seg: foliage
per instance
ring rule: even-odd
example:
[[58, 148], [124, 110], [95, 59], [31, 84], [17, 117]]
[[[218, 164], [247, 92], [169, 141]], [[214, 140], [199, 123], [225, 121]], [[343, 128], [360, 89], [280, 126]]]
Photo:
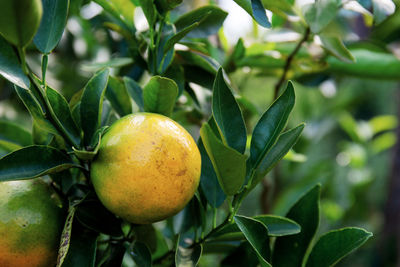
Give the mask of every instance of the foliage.
[[[253, 19], [256, 41], [250, 44], [241, 38], [231, 48], [221, 28], [229, 13], [211, 2], [198, 7], [176, 0], [47, 1], [43, 0], [41, 8], [23, 11], [34, 18], [41, 17], [40, 26], [23, 19], [10, 21], [0, 20], [0, 73], [4, 79], [2, 85], [9, 93], [9, 101], [19, 108], [18, 115], [31, 122], [32, 132], [8, 120], [0, 120], [0, 181], [23, 180], [46, 175], [70, 205], [62, 237], [57, 266], [186, 266], [203, 265], [209, 258], [222, 266], [331, 266], [368, 240], [373, 234], [360, 228], [334, 225], [337, 230], [328, 230], [324, 220], [339, 221], [341, 207], [326, 198], [321, 201], [321, 185], [328, 195], [338, 187], [323, 179], [326, 162], [320, 165], [324, 146], [310, 152], [320, 140], [329, 140], [329, 131], [340, 127], [350, 140], [340, 143], [337, 160], [361, 173], [372, 172], [367, 160], [390, 148], [396, 140], [392, 130], [396, 125], [396, 119], [391, 116], [380, 116], [361, 121], [353, 118], [343, 107], [348, 107], [349, 96], [324, 105], [319, 94], [304, 88], [326, 85], [333, 79], [349, 76], [365, 79], [398, 80], [400, 62], [385, 45], [371, 42], [351, 42], [353, 17], [364, 20], [364, 28], [373, 29], [377, 39], [390, 37], [390, 33], [378, 29], [398, 13], [392, 1], [353, 1], [321, 0], [304, 5], [300, 1], [238, 0], [233, 1]], [[187, 128], [198, 140], [202, 163], [200, 186], [190, 203], [174, 217], [153, 225], [133, 225], [114, 215], [103, 206], [96, 195], [90, 180], [91, 162], [95, 159], [104, 133], [111, 124], [122, 116], [140, 111], [158, 113], [171, 117]], [[280, 215], [265, 214], [259, 215], [246, 208], [246, 203], [259, 189], [266, 176], [276, 178], [275, 167], [292, 180], [275, 180], [288, 188], [276, 188], [273, 212]], [[331, 115], [336, 127], [323, 125], [313, 136], [313, 125], [327, 121], [313, 121], [313, 115], [320, 111]], [[281, 36], [281, 41], [261, 42], [257, 32], [267, 28]], [[104, 60], [96, 60], [105, 48], [112, 56]], [[295, 38], [289, 43], [282, 37], [288, 32]], [[6, 7], [18, 8], [4, 0], [0, 8]], [[260, 79], [259, 88], [247, 85]], [[11, 23], [21, 24], [10, 33]], [[140, 13], [146, 27], [139, 25]], [[22, 36], [23, 40], [16, 40], [14, 36]], [[312, 122], [305, 127], [304, 120]], [[267, 16], [266, 8], [273, 16]]]

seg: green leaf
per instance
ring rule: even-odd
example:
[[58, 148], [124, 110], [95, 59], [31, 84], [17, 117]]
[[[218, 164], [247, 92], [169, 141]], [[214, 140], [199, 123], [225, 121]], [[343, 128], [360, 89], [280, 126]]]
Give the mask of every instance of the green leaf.
[[140, 5], [147, 20], [150, 27], [151, 28], [153, 27], [156, 21], [157, 17], [157, 13], [156, 8], [153, 2], [153, 0], [139, 0]]
[[[22, 101], [26, 107], [33, 118], [34, 120], [34, 124], [39, 128], [45, 131], [55, 135], [60, 135], [60, 134], [50, 121], [45, 118], [45, 114], [40, 104], [33, 94], [31, 90], [27, 90], [17, 86], [15, 86], [15, 89], [19, 97]], [[34, 85], [30, 85], [33, 90], [32, 86]]]
[[321, 236], [314, 246], [307, 260], [306, 267], [327, 267], [335, 265], [338, 262], [344, 257], [362, 245], [371, 237], [372, 237], [372, 233], [365, 231], [364, 229], [352, 227], [349, 227], [331, 231]]
[[9, 42], [21, 48], [26, 46], [32, 39], [36, 32], [39, 26], [41, 19], [43, 10], [42, 9], [42, 4], [41, 0], [21, 0], [17, 1], [0, 1], [0, 34]]
[[191, 31], [199, 25], [199, 22], [196, 22], [186, 27], [180, 31], [178, 32], [170, 38], [168, 39], [163, 48], [163, 50], [164, 54], [168, 52], [169, 50], [173, 48], [176, 43], [177, 43], [183, 38]]
[[21, 180], [26, 179], [30, 179], [45, 175], [45, 174], [54, 173], [73, 167], [79, 167], [67, 155], [56, 149], [48, 146], [32, 145], [15, 151], [8, 154], [0, 159], [0, 181]]
[[268, 109], [262, 116], [255, 127], [253, 131], [250, 148], [250, 161], [252, 168], [257, 168], [276, 141], [287, 123], [288, 117], [295, 103], [295, 97], [293, 85], [289, 82], [285, 91]]
[[307, 250], [317, 230], [319, 222], [319, 208], [320, 186], [319, 184], [311, 189], [297, 201], [289, 211], [286, 217], [295, 221], [301, 226], [301, 233], [291, 236], [279, 237], [276, 239], [273, 256], [273, 261], [272, 259], [273, 266], [280, 267], [296, 267], [301, 266]]
[[89, 199], [81, 202], [76, 206], [76, 210], [75, 214], [76, 218], [81, 223], [87, 227], [97, 232], [117, 237], [121, 237], [123, 234], [121, 228], [121, 222], [96, 199]]
[[69, 241], [70, 243], [67, 255], [66, 256], [62, 265], [62, 267], [94, 267], [95, 265], [97, 244], [98, 233], [92, 231], [83, 226], [75, 220], [72, 227], [72, 231], [71, 236]]
[[331, 36], [323, 34], [322, 34], [318, 37], [320, 37], [323, 47], [329, 51], [330, 53], [341, 61], [351, 63], [356, 61], [350, 52], [344, 45], [342, 41], [339, 37], [335, 36]]
[[144, 111], [143, 91], [142, 88], [138, 85], [136, 81], [128, 77], [124, 77], [123, 80], [128, 93], [130, 96], [135, 102], [139, 108], [140, 111]]
[[221, 187], [226, 195], [234, 195], [240, 189], [243, 184], [246, 172], [246, 156], [227, 146], [225, 146], [213, 132], [209, 124], [208, 123], [204, 123], [200, 130], [200, 134], [205, 148], [210, 159], [212, 163]]
[[93, 0], [116, 19], [123, 23], [123, 25], [125, 25], [130, 29], [134, 29], [134, 18], [133, 20], [135, 7], [131, 0]]
[[205, 225], [205, 219], [204, 208], [198, 196], [196, 194], [185, 207], [185, 208], [173, 217], [173, 224], [174, 232], [182, 235], [188, 232], [193, 229], [195, 231], [204, 225]]
[[200, 24], [196, 28], [189, 32], [186, 36], [192, 38], [205, 38], [211, 35], [216, 34], [221, 27], [228, 13], [216, 6], [208, 5], [210, 6], [204, 6], [187, 13], [186, 13], [177, 19], [174, 24], [178, 32], [182, 31], [186, 28], [197, 22]]
[[152, 265], [152, 260], [150, 251], [146, 245], [140, 242], [135, 242], [132, 249], [129, 252], [129, 253], [135, 262], [137, 266], [146, 267], [151, 267]]
[[244, 153], [246, 146], [247, 135], [242, 113], [229, 86], [225, 81], [222, 68], [220, 68], [217, 73], [214, 83], [212, 101], [212, 113], [223, 138], [224, 143], [241, 153]]
[[259, 215], [254, 217], [255, 220], [259, 221], [266, 226], [268, 230], [269, 236], [283, 236], [296, 234], [300, 232], [301, 231], [301, 227], [299, 224], [292, 220], [284, 217], [273, 215]]
[[94, 134], [99, 127], [102, 113], [102, 107], [104, 96], [108, 81], [109, 72], [108, 68], [95, 74], [89, 81], [85, 87], [83, 93], [81, 100], [80, 110], [81, 126], [83, 130], [84, 134], [84, 141], [85, 145], [89, 145]]
[[[339, 60], [333, 57], [329, 57], [326, 61], [330, 64], [326, 72], [331, 72], [339, 74], [349, 75], [354, 76], [371, 79], [379, 79], [398, 80], [398, 75], [400, 72], [400, 60], [396, 58], [393, 54], [359, 48], [357, 49], [350, 49], [351, 54], [355, 57], [355, 63], [350, 64]], [[371, 66], [375, 66], [372, 69]]]
[[114, 110], [118, 113], [120, 117], [122, 117], [131, 113], [132, 113], [132, 104], [127, 90], [125, 86], [125, 83], [120, 79], [116, 77], [110, 76], [108, 82], [108, 86], [106, 90], [106, 96], [107, 98], [110, 102]]
[[61, 38], [66, 24], [68, 12], [69, 4], [69, 0], [42, 0], [43, 8], [43, 14], [41, 22], [38, 30], [34, 38], [34, 42], [36, 46], [43, 54], [47, 54], [51, 52], [57, 45]]
[[281, 17], [285, 17], [287, 13], [288, 14], [293, 14], [293, 2], [292, 2], [289, 0], [283, 0], [279, 1], [273, 0], [262, 0], [262, 2], [265, 8], [272, 11], [275, 14], [280, 16]]
[[261, 0], [233, 0], [246, 11], [258, 24], [268, 29], [271, 25], [266, 15], [266, 12]]
[[[180, 64], [181, 63], [184, 64], [197, 66], [206, 71], [210, 73], [215, 75], [220, 67], [220, 64], [212, 58], [202, 54], [190, 51], [177, 51], [177, 55], [179, 55], [179, 60], [181, 60]], [[194, 75], [198, 76], [200, 74], [196, 73]], [[185, 70], [185, 75], [187, 74]]]
[[337, 0], [319, 0], [312, 4], [308, 4], [303, 7], [303, 13], [306, 21], [310, 27], [311, 31], [314, 33], [319, 33], [335, 18], [337, 13], [339, 9]]
[[19, 62], [19, 60], [13, 49], [11, 45], [7, 43], [7, 42], [0, 34], [0, 74], [5, 78], [16, 85], [25, 89], [28, 89], [30, 86], [30, 82], [28, 77], [24, 73]]
[[[268, 236], [280, 236], [293, 235], [299, 233], [301, 229], [300, 225], [294, 221], [290, 219], [284, 217], [272, 215], [260, 215], [252, 218], [262, 223], [268, 230]], [[228, 240], [226, 241], [238, 240], [242, 240], [244, 237], [240, 230], [236, 224], [229, 224], [213, 234], [212, 236], [213, 242], [217, 241], [221, 241]]]
[[53, 116], [57, 125], [73, 142], [75, 146], [79, 146], [80, 142], [80, 131], [77, 127], [72, 117], [72, 114], [69, 108], [68, 102], [66, 100], [62, 95], [55, 90], [49, 87], [46, 87], [46, 95], [49, 101], [52, 111], [55, 116]]
[[373, 14], [375, 23], [378, 24], [384, 21], [386, 18], [394, 13], [396, 9], [396, 5], [394, 4], [392, 0], [372, 0]]
[[234, 217], [236, 224], [242, 232], [247, 240], [251, 245], [257, 254], [259, 260], [262, 267], [267, 266], [272, 266], [268, 261], [270, 257], [270, 253], [271, 253], [269, 245], [268, 229], [260, 222], [254, 219], [247, 217], [238, 215]]
[[171, 79], [159, 76], [153, 76], [150, 80], [145, 86], [143, 90], [143, 94], [144, 110], [150, 112], [162, 114], [169, 117], [172, 113], [178, 93], [178, 87], [176, 83]]
[[124, 57], [120, 57], [122, 58], [113, 58], [109, 60], [104, 62], [86, 63], [82, 64], [81, 66], [82, 70], [90, 72], [95, 71], [97, 71], [104, 68], [119, 68], [124, 67], [130, 65], [132, 65], [134, 62], [132, 58]]
[[4, 149], [9, 152], [19, 149], [24, 146], [32, 145], [32, 135], [26, 130], [17, 124], [10, 122], [11, 121], [0, 120], [0, 148]]
[[186, 248], [179, 246], [178, 247], [176, 251], [175, 258], [175, 266], [178, 267], [196, 267], [200, 259], [202, 252], [202, 245], [200, 244], [201, 245], [197, 245], [193, 248]]
[[218, 181], [218, 179], [213, 167], [212, 163], [204, 147], [202, 140], [200, 139], [198, 143], [198, 147], [201, 155], [201, 169], [200, 186], [208, 202], [212, 207], [217, 208], [222, 205], [226, 197]]
[[296, 127], [290, 130], [285, 132], [280, 135], [277, 141], [264, 158], [257, 169], [254, 177], [251, 183], [249, 191], [255, 187], [265, 176], [275, 165], [277, 163], [284, 157], [295, 144], [298, 140], [304, 128], [305, 124], [301, 124]]

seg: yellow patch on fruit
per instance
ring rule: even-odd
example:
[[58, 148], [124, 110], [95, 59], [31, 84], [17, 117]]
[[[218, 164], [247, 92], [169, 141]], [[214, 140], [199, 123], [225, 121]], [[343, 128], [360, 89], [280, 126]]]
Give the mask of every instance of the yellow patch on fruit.
[[98, 156], [91, 165], [91, 178], [97, 194], [102, 203], [113, 213], [133, 223], [140, 224], [146, 224], [162, 220], [175, 214], [184, 208], [193, 196], [199, 184], [201, 165], [201, 159], [199, 151], [195, 142], [189, 133], [179, 124], [167, 117], [161, 115], [149, 113], [136, 113], [122, 118], [114, 123], [108, 130], [102, 138]]

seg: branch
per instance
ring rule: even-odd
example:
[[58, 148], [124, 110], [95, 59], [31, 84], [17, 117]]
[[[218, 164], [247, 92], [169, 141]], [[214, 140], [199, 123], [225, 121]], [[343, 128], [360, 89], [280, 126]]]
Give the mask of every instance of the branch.
[[300, 49], [303, 44], [308, 40], [310, 33], [310, 29], [311, 28], [307, 27], [303, 35], [303, 37], [298, 43], [294, 50], [291, 53], [286, 60], [285, 67], [284, 65], [284, 70], [279, 80], [276, 84], [275, 87], [274, 96], [274, 100], [278, 98], [279, 89], [285, 81], [292, 62], [294, 58]]

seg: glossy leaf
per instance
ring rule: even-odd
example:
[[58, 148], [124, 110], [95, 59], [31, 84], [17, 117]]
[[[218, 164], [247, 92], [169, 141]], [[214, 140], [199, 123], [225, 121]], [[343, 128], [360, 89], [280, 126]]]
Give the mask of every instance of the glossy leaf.
[[320, 186], [319, 184], [311, 189], [296, 202], [289, 211], [286, 217], [295, 221], [301, 226], [301, 233], [292, 236], [278, 237], [275, 243], [273, 258], [273, 266], [281, 267], [301, 266], [307, 250], [315, 234], [319, 224], [319, 208]]
[[[290, 219], [284, 217], [272, 215], [259, 215], [252, 218], [262, 223], [268, 230], [268, 236], [281, 236], [292, 235], [296, 234], [300, 232], [301, 228], [296, 222]], [[229, 224], [213, 234], [212, 236], [213, 242], [227, 240], [225, 241], [238, 240], [242, 240], [244, 237], [240, 230], [236, 224]]]
[[147, 20], [150, 27], [151, 28], [153, 27], [156, 21], [157, 16], [157, 12], [154, 4], [152, 0], [138, 0], [145, 16]]
[[22, 70], [21, 65], [18, 58], [13, 49], [11, 45], [7, 43], [7, 42], [0, 34], [0, 74], [5, 78], [16, 85], [25, 89], [27, 89], [30, 87], [30, 83], [29, 79]]
[[[215, 75], [220, 67], [220, 64], [212, 58], [207, 56], [200, 53], [193, 52], [189, 51], [178, 51], [177, 53], [179, 56], [180, 63], [189, 65], [193, 65], [199, 67], [204, 70]], [[199, 73], [195, 73], [195, 75], [199, 75]]]
[[55, 90], [47, 86], [46, 91], [46, 95], [49, 101], [52, 111], [55, 116], [53, 116], [59, 129], [61, 129], [73, 142], [74, 146], [79, 146], [80, 142], [80, 132], [75, 123], [72, 117], [72, 114], [69, 108], [68, 102], [66, 100], [62, 95]]
[[266, 226], [268, 230], [269, 236], [283, 236], [296, 234], [300, 232], [301, 228], [299, 224], [292, 220], [287, 218], [274, 215], [259, 215], [254, 217], [255, 220], [259, 221]]
[[199, 25], [199, 22], [196, 22], [186, 27], [178, 32], [170, 38], [168, 39], [163, 48], [163, 52], [166, 53], [171, 49], [173, 48], [176, 43], [177, 43], [183, 38], [191, 31]]
[[238, 215], [233, 218], [235, 218], [235, 222], [244, 235], [247, 240], [251, 245], [257, 254], [259, 259], [261, 267], [268, 266], [272, 265], [268, 262], [269, 260], [271, 251], [270, 250], [269, 244], [268, 229], [260, 222], [254, 219], [247, 217]]
[[221, 27], [228, 13], [216, 6], [208, 5], [210, 6], [204, 6], [187, 13], [178, 18], [174, 23], [178, 32], [179, 32], [192, 25], [197, 22], [200, 24], [197, 27], [187, 34], [186, 36], [192, 38], [205, 38], [212, 34], [216, 34]]
[[394, 13], [396, 9], [396, 7], [395, 3], [391, 0], [372, 0], [373, 14], [375, 23], [378, 24], [384, 21], [386, 18]]
[[203, 191], [206, 198], [208, 202], [212, 207], [217, 208], [222, 205], [226, 197], [218, 181], [218, 179], [213, 167], [212, 163], [204, 147], [202, 140], [200, 139], [198, 143], [198, 147], [201, 155], [201, 169], [200, 186]]
[[43, 54], [47, 54], [51, 52], [57, 45], [61, 38], [66, 24], [68, 12], [69, 4], [69, 0], [42, 0], [43, 10], [43, 14], [41, 22], [38, 30], [34, 38], [34, 42], [36, 46]]
[[354, 57], [352, 55], [349, 50], [345, 47], [342, 41], [339, 37], [335, 36], [330, 36], [321, 34], [320, 37], [323, 47], [329, 51], [329, 52], [340, 60], [346, 62], [350, 63], [355, 61]]
[[110, 102], [113, 108], [118, 114], [121, 117], [126, 115], [132, 113], [132, 106], [130, 98], [124, 82], [116, 77], [110, 76], [108, 82], [108, 86], [106, 90], [106, 96], [107, 98]]
[[88, 230], [84, 227], [78, 222], [74, 221], [72, 228], [72, 230], [68, 252], [61, 267], [94, 267], [95, 265], [97, 242], [98, 233]]
[[52, 173], [59, 172], [66, 169], [77, 166], [67, 155], [54, 148], [46, 146], [32, 145], [15, 151], [8, 154], [0, 159], [0, 181], [21, 180], [26, 179], [30, 179]]
[[335, 265], [339, 261], [344, 257], [362, 245], [371, 237], [372, 237], [372, 233], [365, 231], [364, 229], [352, 227], [349, 227], [331, 231], [321, 236], [319, 240], [314, 245], [306, 263], [305, 267], [327, 267]]
[[200, 259], [202, 252], [202, 245], [200, 244], [201, 245], [197, 245], [193, 248], [186, 248], [179, 246], [177, 250], [176, 249], [175, 260], [175, 266], [178, 267], [196, 267]]
[[141, 87], [137, 84], [137, 82], [132, 79], [128, 77], [124, 77], [123, 80], [128, 93], [135, 102], [139, 108], [140, 111], [144, 111], [143, 91]]
[[246, 172], [246, 156], [227, 146], [225, 146], [213, 132], [213, 131], [208, 123], [204, 123], [200, 130], [200, 134], [205, 148], [210, 159], [212, 163], [221, 187], [226, 195], [233, 195], [240, 189], [243, 184]]
[[103, 9], [109, 13], [116, 19], [120, 21], [130, 29], [134, 29], [134, 21], [133, 19], [135, 7], [131, 0], [95, 0], [93, 1], [100, 5]]
[[285, 91], [268, 109], [262, 116], [255, 127], [253, 131], [250, 148], [250, 163], [253, 168], [257, 168], [276, 141], [287, 123], [288, 117], [294, 105], [295, 99], [294, 89], [292, 83], [289, 82]]
[[304, 128], [305, 124], [300, 124], [300, 125], [286, 132], [282, 133], [279, 137], [277, 141], [264, 158], [257, 169], [254, 177], [251, 183], [250, 190], [256, 186], [275, 165], [277, 163], [286, 155], [295, 144], [298, 140]]
[[132, 249], [129, 252], [129, 253], [135, 262], [137, 266], [146, 267], [151, 267], [152, 265], [152, 261], [151, 254], [147, 246], [144, 244], [140, 242], [135, 242]]
[[225, 81], [222, 68], [220, 68], [217, 73], [214, 83], [212, 101], [212, 112], [219, 129], [223, 137], [224, 143], [241, 153], [244, 153], [246, 146], [246, 142], [247, 138], [246, 129], [242, 113], [229, 86]]
[[0, 120], [0, 148], [4, 149], [10, 152], [14, 150], [20, 149], [21, 147], [26, 146], [32, 145], [32, 135], [26, 130], [17, 124], [10, 121]]
[[108, 68], [95, 74], [89, 81], [85, 87], [83, 93], [81, 100], [80, 111], [81, 126], [83, 130], [84, 134], [84, 141], [85, 145], [89, 145], [91, 141], [92, 137], [96, 131], [100, 127], [100, 123], [102, 112], [102, 107], [104, 96], [108, 81], [109, 72]]
[[314, 3], [305, 5], [303, 8], [304, 17], [310, 28], [313, 33], [319, 33], [335, 18], [338, 11], [338, 2], [335, 0], [321, 0]]
[[14, 1], [0, 1], [0, 34], [9, 42], [16, 46], [21, 47], [25, 47], [31, 41], [37, 30], [39, 26], [41, 19], [43, 10], [42, 9], [42, 4], [41, 0], [19, 0], [18, 2]]
[[143, 92], [144, 110], [148, 112], [152, 112], [162, 114], [169, 117], [172, 113], [178, 93], [178, 87], [176, 83], [171, 79], [159, 76], [153, 76], [148, 83], [144, 86]]
[[271, 25], [266, 15], [266, 11], [261, 1], [262, 0], [234, 0], [237, 4], [243, 8], [258, 24], [264, 27], [269, 28]]
[[59, 135], [59, 132], [57, 130], [50, 121], [45, 118], [45, 114], [40, 104], [33, 94], [31, 90], [27, 90], [17, 86], [15, 86], [15, 89], [19, 97], [22, 101], [28, 110], [31, 116], [32, 116], [37, 127], [42, 129], [50, 133], [57, 135]]

